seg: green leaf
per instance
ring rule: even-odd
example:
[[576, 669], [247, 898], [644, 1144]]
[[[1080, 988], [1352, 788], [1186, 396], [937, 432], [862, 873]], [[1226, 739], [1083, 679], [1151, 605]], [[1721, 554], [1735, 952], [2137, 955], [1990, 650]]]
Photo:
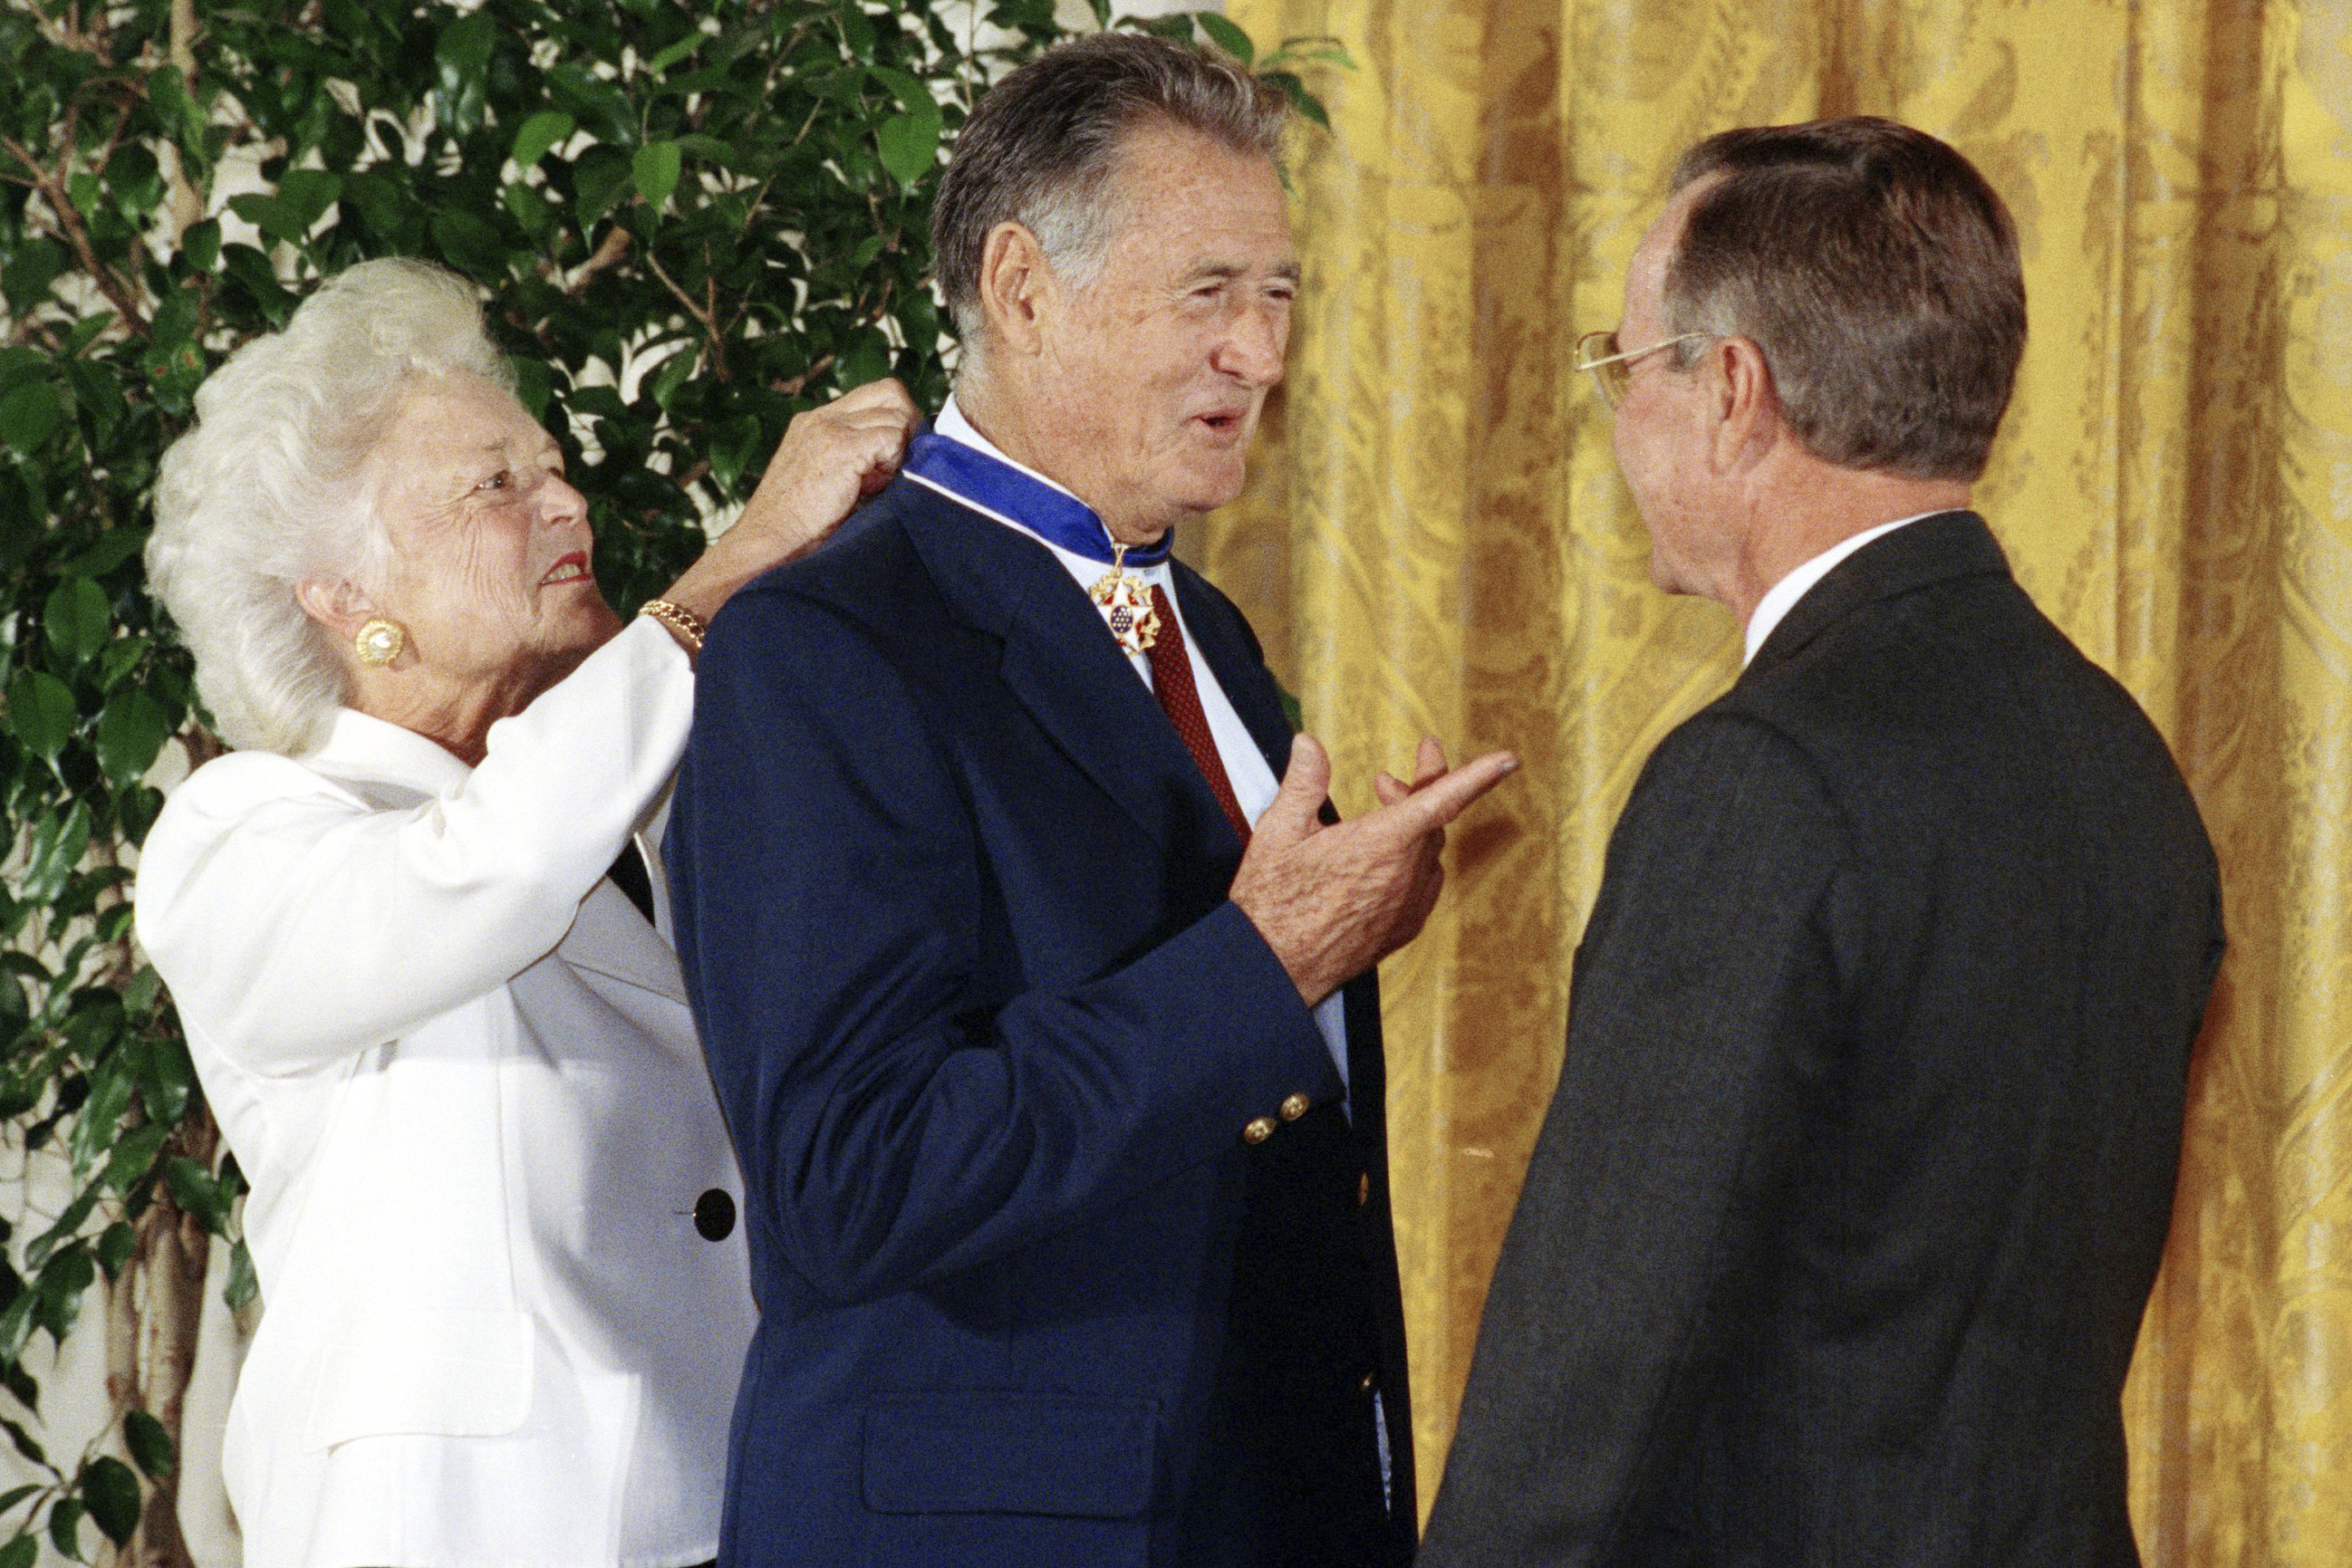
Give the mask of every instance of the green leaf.
[[278, 236], [299, 243], [341, 195], [342, 182], [339, 174], [319, 170], [298, 169], [288, 172], [280, 180], [276, 197], [277, 216], [282, 227]]
[[98, 1156], [117, 1141], [122, 1119], [129, 1111], [136, 1085], [131, 1074], [118, 1061], [108, 1062], [109, 1071], [97, 1074], [91, 1098], [75, 1118], [68, 1146], [77, 1180], [95, 1164]]
[[54, 1504], [49, 1514], [48, 1537], [55, 1549], [70, 1560], [81, 1561], [79, 1528], [85, 1512], [85, 1505], [75, 1498], [62, 1498]]
[[230, 1185], [218, 1181], [203, 1165], [184, 1156], [173, 1156], [165, 1166], [166, 1183], [175, 1202], [184, 1211], [197, 1218], [206, 1229], [215, 1234], [226, 1234], [229, 1222], [229, 1207], [235, 1194]]
[[94, 541], [70, 559], [59, 569], [62, 573], [100, 578], [141, 550], [149, 537], [150, 530], [142, 527], [122, 526], [106, 528], [98, 534]]
[[446, 258], [471, 276], [486, 280], [499, 280], [507, 271], [507, 250], [495, 225], [472, 212], [453, 208], [437, 213], [431, 221], [432, 235]]
[[646, 69], [652, 75], [658, 77], [701, 48], [711, 38], [709, 35], [698, 30], [685, 36], [660, 51], [646, 62]]
[[5, 1429], [16, 1451], [22, 1456], [37, 1464], [47, 1466], [47, 1458], [43, 1446], [20, 1424], [11, 1419], [0, 1418], [0, 1429]]
[[646, 143], [637, 150], [633, 160], [633, 172], [635, 186], [650, 210], [658, 213], [678, 184], [682, 170], [682, 156], [678, 147], [669, 141]]
[[134, 1408], [126, 1413], [124, 1419], [125, 1444], [132, 1458], [142, 1471], [151, 1478], [160, 1479], [169, 1474], [176, 1464], [175, 1446], [160, 1420], [145, 1410]]
[[106, 593], [87, 577], [66, 577], [49, 594], [44, 612], [44, 624], [50, 645], [64, 657], [78, 662], [94, 655], [107, 640], [110, 608]]
[[934, 105], [927, 111], [919, 110], [893, 116], [877, 128], [876, 135], [883, 164], [903, 187], [912, 187], [929, 172], [936, 160], [942, 131], [940, 110]]
[[630, 158], [613, 147], [600, 146], [587, 150], [572, 164], [573, 184], [577, 198], [574, 220], [583, 231], [613, 208], [628, 190], [632, 176]]
[[544, 422], [551, 392], [551, 375], [546, 362], [534, 357], [509, 361], [515, 373], [517, 396], [536, 421]]
[[518, 130], [510, 155], [520, 169], [529, 170], [551, 149], [570, 138], [577, 128], [574, 116], [561, 110], [542, 110], [527, 118]]
[[241, 1312], [257, 1297], [257, 1279], [247, 1242], [241, 1237], [232, 1245], [229, 1275], [224, 1286], [223, 1301], [232, 1312]]
[[650, 384], [650, 392], [657, 406], [667, 412], [677, 390], [687, 380], [698, 360], [698, 354], [690, 348], [680, 348], [667, 358], [656, 372]]
[[96, 750], [102, 771], [117, 784], [130, 784], [143, 777], [155, 759], [169, 734], [169, 724], [163, 710], [148, 693], [135, 687], [112, 696], [102, 712], [96, 731]]
[[83, 1295], [97, 1278], [96, 1261], [86, 1249], [77, 1247], [56, 1255], [41, 1271], [36, 1312], [37, 1321], [60, 1346], [69, 1334], [79, 1316]]
[[[294, 298], [280, 284], [268, 255], [253, 246], [241, 244], [226, 244], [222, 247], [221, 265], [224, 271], [251, 297], [271, 326], [278, 325], [293, 308]], [[245, 198], [234, 198], [229, 204], [235, 210]]]
[[500, 193], [503, 204], [527, 235], [536, 239], [544, 235], [551, 225], [553, 217], [550, 204], [537, 188], [515, 182], [505, 186]]
[[478, 11], [457, 18], [443, 28], [436, 46], [437, 86], [436, 105], [440, 125], [462, 139], [481, 125], [485, 111], [488, 67], [496, 38], [495, 20], [488, 11]]
[[63, 420], [63, 406], [54, 387], [46, 382], [32, 382], [20, 386], [0, 400], [0, 439], [19, 452], [29, 453], [46, 442]]
[[152, 641], [143, 634], [134, 633], [110, 641], [101, 651], [98, 664], [99, 681], [101, 690], [111, 693], [152, 648]]
[[912, 112], [936, 106], [936, 100], [919, 78], [904, 70], [878, 65], [870, 68], [873, 76], [888, 88], [903, 110]]
[[[110, 1280], [118, 1276], [122, 1267], [128, 1260], [136, 1245], [136, 1231], [128, 1222], [117, 1220], [109, 1226], [96, 1243], [95, 1249], [101, 1270]], [[0, 1511], [5, 1511], [5, 1504], [0, 1502]]]
[[47, 300], [52, 283], [66, 268], [69, 258], [64, 247], [45, 239], [30, 239], [17, 243], [0, 269], [0, 288], [17, 315], [27, 314]]
[[8, 726], [27, 751], [53, 763], [72, 735], [79, 715], [73, 694], [63, 682], [44, 672], [20, 669], [8, 685]]
[[[118, 1548], [127, 1543], [136, 1528], [142, 1510], [140, 1482], [128, 1466], [110, 1456], [102, 1456], [91, 1461], [81, 1476], [80, 1495], [91, 1519]], [[159, 1423], [156, 1435], [163, 1436]]]
[[[38, 1556], [38, 1537], [29, 1533], [17, 1536], [0, 1548], [0, 1568], [31, 1568]], [[37, 1485], [13, 1489], [7, 1495], [9, 1507], [41, 1490]]]
[[[99, 1177], [99, 1186], [119, 1192], [124, 1191], [152, 1174], [155, 1162], [175, 1123], [156, 1118], [139, 1126], [116, 1142]], [[101, 1263], [106, 1262], [106, 1240], [102, 1234], [100, 1244]], [[149, 1100], [150, 1115], [153, 1115], [153, 1101]]]
[[1260, 79], [1278, 87], [1286, 95], [1300, 115], [1327, 131], [1331, 127], [1328, 116], [1320, 99], [1308, 90], [1303, 80], [1294, 73], [1285, 70], [1270, 70], [1260, 73]]
[[1193, 12], [1193, 19], [1213, 42], [1245, 66], [1255, 62], [1255, 47], [1245, 31], [1226, 17], [1215, 12], [1203, 10]]

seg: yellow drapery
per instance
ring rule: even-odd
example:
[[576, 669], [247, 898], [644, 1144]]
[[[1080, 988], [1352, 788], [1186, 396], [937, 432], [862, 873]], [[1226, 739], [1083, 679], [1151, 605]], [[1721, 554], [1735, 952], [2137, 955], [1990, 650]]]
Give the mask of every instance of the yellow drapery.
[[2175, 1228], [2126, 1399], [2137, 1523], [2150, 1563], [2212, 1568], [2337, 1568], [2352, 1560], [2352, 11], [2335, 0], [1231, 0], [1229, 13], [1258, 39], [1331, 33], [1360, 65], [1319, 77], [1336, 129], [1309, 141], [1296, 178], [1307, 277], [1287, 385], [1259, 450], [1252, 490], [1188, 548], [1243, 602], [1338, 764], [1342, 808], [1367, 809], [1373, 768], [1401, 768], [1424, 729], [1469, 749], [1514, 746], [1528, 767], [1456, 834], [1447, 900], [1420, 942], [1387, 967], [1391, 1133], [1425, 1507], [1448, 1443], [1491, 1266], [1560, 1060], [1568, 962], [1598, 882], [1608, 829], [1654, 741], [1731, 679], [1738, 640], [1727, 612], [1651, 590], [1644, 538], [1610, 461], [1605, 410], [1568, 368], [1579, 332], [1616, 324], [1623, 267], [1680, 149], [1716, 129], [1851, 112], [1890, 114], [1955, 141], [2004, 193], [2021, 226], [2032, 330], [2016, 400], [1979, 501], [2043, 609], [2137, 694], [2176, 747], [2221, 853], [2232, 946], [2195, 1071]]

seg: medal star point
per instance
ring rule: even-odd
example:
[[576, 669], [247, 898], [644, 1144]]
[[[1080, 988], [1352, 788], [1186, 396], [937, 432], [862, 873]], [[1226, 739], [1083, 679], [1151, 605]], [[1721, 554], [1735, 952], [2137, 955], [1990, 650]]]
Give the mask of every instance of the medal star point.
[[1141, 577], [1124, 570], [1125, 545], [1115, 546], [1111, 570], [1091, 585], [1090, 597], [1104, 612], [1107, 623], [1122, 652], [1131, 654], [1145, 653], [1156, 643], [1160, 618], [1153, 605], [1150, 585]]

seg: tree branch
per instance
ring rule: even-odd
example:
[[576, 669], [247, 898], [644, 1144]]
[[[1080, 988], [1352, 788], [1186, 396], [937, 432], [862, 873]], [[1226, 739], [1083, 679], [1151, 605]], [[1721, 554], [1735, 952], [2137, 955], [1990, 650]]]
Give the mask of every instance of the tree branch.
[[646, 256], [647, 265], [655, 275], [682, 305], [693, 319], [703, 328], [708, 339], [703, 361], [713, 369], [723, 383], [730, 379], [723, 358], [719, 352], [720, 340], [718, 327], [709, 310], [698, 303], [668, 275], [650, 248]]
[[78, 261], [124, 320], [143, 337], [151, 335], [149, 321], [120, 278], [98, 258], [79, 213], [64, 188], [63, 169], [71, 156], [71, 140], [68, 136], [58, 172], [43, 173], [25, 146], [13, 137], [0, 137], [0, 148], [35, 172], [34, 188], [48, 208], [53, 228], [75, 253]]
[[[179, 74], [186, 90], [193, 100], [196, 77], [194, 45], [199, 30], [194, 0], [172, 0], [169, 23], [169, 61]], [[203, 218], [204, 198], [189, 179], [177, 143], [167, 139], [169, 208], [175, 240]]]
[[567, 294], [577, 297], [593, 277], [617, 264], [626, 256], [631, 245], [631, 236], [626, 229], [615, 223], [609, 230], [596, 249], [567, 280], [563, 287]]

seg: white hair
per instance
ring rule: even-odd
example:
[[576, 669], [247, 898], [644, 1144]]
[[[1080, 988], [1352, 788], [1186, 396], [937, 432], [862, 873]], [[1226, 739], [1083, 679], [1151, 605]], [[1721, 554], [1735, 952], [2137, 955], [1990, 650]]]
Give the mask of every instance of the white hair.
[[416, 260], [383, 259], [358, 264], [331, 279], [298, 308], [283, 330], [245, 344], [205, 381], [195, 395], [197, 420], [162, 456], [153, 504], [155, 528], [144, 552], [149, 580], [195, 657], [197, 688], [223, 739], [236, 747], [296, 755], [320, 745], [333, 711], [347, 699], [348, 667], [335, 639], [297, 603], [298, 583], [371, 576], [387, 546], [366, 461], [399, 404], [417, 382], [465, 372], [511, 391], [513, 373], [485, 332], [474, 287], [450, 271]]

